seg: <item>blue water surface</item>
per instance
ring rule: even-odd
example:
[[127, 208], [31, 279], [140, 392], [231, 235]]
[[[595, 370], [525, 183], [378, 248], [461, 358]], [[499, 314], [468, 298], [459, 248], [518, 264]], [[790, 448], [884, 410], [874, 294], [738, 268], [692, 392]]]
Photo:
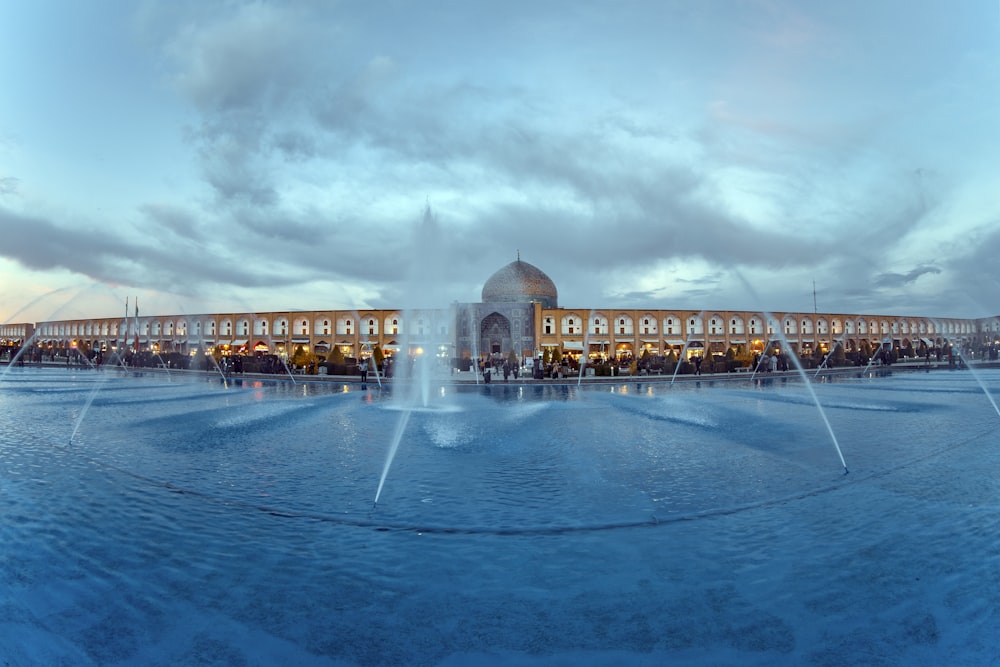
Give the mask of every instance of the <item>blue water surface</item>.
[[[429, 402], [411, 401], [405, 388], [193, 376], [12, 368], [0, 381], [0, 653], [6, 665], [663, 665], [987, 664], [1000, 660], [1000, 481], [1000, 417], [989, 399], [1000, 391], [998, 371], [935, 371], [827, 381], [814, 385], [819, 405], [796, 379], [583, 385], [434, 385]], [[407, 421], [376, 508], [372, 504], [392, 440], [405, 413]]]

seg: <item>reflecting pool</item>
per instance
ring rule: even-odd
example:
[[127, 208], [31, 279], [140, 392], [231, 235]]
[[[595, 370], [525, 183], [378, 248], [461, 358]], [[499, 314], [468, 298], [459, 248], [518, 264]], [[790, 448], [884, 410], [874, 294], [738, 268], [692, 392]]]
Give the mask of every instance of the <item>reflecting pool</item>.
[[[435, 385], [426, 406], [403, 399], [402, 388], [210, 377], [25, 368], [9, 370], [0, 382], [0, 583], [0, 654], [9, 665], [60, 664], [532, 665], [709, 664], [723, 665], [980, 664], [998, 660], [1000, 628], [1000, 420], [988, 397], [1000, 392], [1000, 372], [993, 370], [912, 372], [821, 382], [813, 386], [851, 470], [847, 476], [814, 401], [798, 380], [685, 381], [676, 383]], [[399, 424], [406, 424], [377, 506], [372, 504], [390, 443]]]

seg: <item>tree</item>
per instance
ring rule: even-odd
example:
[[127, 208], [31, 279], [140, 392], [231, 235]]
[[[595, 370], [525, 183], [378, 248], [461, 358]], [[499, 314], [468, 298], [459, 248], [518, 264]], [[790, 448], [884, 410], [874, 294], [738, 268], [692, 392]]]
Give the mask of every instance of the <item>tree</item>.
[[835, 362], [837, 366], [841, 366], [845, 365], [846, 359], [846, 352], [842, 343], [836, 344], [832, 354], [833, 361]]
[[332, 364], [336, 364], [340, 365], [345, 363], [345, 359], [340, 347], [334, 345], [328, 358], [328, 362]]
[[373, 350], [372, 353], [376, 367], [380, 369], [383, 368], [383, 364], [385, 356], [380, 346], [376, 345]]
[[302, 345], [296, 345], [291, 360], [292, 364], [298, 367], [306, 367], [314, 361], [314, 355]]
[[508, 355], [508, 362], [511, 368], [518, 368], [520, 364], [520, 359], [516, 352], [512, 349]]

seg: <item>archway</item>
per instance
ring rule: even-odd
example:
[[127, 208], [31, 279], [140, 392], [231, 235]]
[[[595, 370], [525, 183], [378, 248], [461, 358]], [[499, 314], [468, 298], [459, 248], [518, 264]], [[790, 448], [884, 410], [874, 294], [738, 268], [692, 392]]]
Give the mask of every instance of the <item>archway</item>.
[[482, 320], [480, 328], [480, 338], [482, 351], [491, 355], [500, 356], [512, 349], [511, 325], [509, 320], [499, 313], [493, 312]]

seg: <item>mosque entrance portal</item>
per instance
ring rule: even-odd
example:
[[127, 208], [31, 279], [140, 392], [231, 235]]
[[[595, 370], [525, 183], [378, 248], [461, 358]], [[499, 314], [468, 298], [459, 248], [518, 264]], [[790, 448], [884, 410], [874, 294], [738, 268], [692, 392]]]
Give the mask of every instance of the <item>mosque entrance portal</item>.
[[480, 339], [483, 343], [483, 348], [489, 350], [492, 355], [502, 355], [505, 350], [512, 350], [511, 326], [509, 320], [501, 314], [495, 312], [482, 319], [480, 331]]

